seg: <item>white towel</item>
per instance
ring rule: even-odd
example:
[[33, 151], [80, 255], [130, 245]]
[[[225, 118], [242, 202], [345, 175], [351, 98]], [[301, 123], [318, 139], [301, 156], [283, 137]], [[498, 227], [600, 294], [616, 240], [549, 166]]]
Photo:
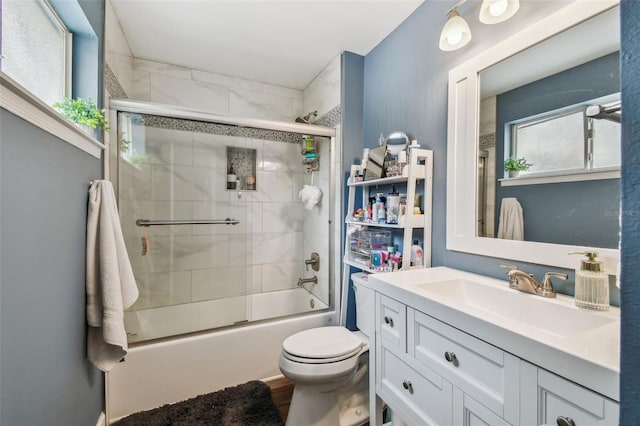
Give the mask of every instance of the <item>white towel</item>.
[[498, 232], [498, 238], [516, 240], [524, 240], [524, 229], [523, 210], [520, 204], [516, 198], [503, 198], [501, 204]]
[[126, 355], [128, 349], [126, 333], [124, 325], [124, 310], [131, 306], [138, 297], [138, 291], [124, 241], [117, 209], [114, 191], [111, 182], [104, 180], [95, 180], [89, 190], [87, 228], [86, 267], [86, 295], [87, 299], [86, 314], [89, 327], [87, 343], [88, 358], [102, 371], [108, 371]]

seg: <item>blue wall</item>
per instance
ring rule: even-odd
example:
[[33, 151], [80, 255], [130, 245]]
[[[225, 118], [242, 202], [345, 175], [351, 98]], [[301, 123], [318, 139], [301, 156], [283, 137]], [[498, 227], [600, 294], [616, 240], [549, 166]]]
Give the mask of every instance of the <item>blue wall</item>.
[[[503, 198], [516, 196], [523, 208], [525, 239], [531, 241], [613, 248], [618, 248], [619, 232], [619, 222], [617, 214], [620, 203], [620, 188], [619, 179], [610, 179], [539, 185], [509, 186], [503, 187], [497, 181], [496, 192], [496, 210], [495, 214], [496, 232], [499, 221], [499, 207]], [[504, 171], [503, 165], [505, 154], [505, 124], [514, 121], [585, 102], [620, 91], [619, 74], [619, 53], [616, 52], [504, 93], [497, 96], [496, 121], [496, 176], [502, 178]], [[597, 222], [597, 229], [592, 225]]]
[[638, 282], [640, 274], [640, 192], [640, 116], [640, 2], [633, 0], [622, 0], [621, 5], [621, 38], [622, 54], [621, 65], [622, 103], [624, 107], [624, 114], [622, 126], [622, 209], [624, 213], [622, 217], [622, 286], [621, 290], [622, 304], [621, 404], [621, 425], [638, 424], [640, 417], [640, 364], [637, 357], [640, 352], [640, 286]]
[[77, 426], [95, 425], [103, 406], [104, 376], [86, 359], [85, 278], [85, 247], [86, 221], [89, 180], [101, 177], [101, 161], [4, 110], [0, 109], [0, 253], [0, 275], [2, 297], [0, 303], [0, 379], [2, 386], [0, 397], [0, 424], [10, 426], [52, 425]]
[[[482, 25], [477, 18], [481, 1], [468, 1], [460, 7], [459, 12], [468, 20], [473, 36], [472, 41], [462, 49], [454, 52], [444, 52], [438, 49], [439, 34], [446, 20], [445, 13], [456, 1], [427, 1], [365, 57], [364, 78], [364, 147], [376, 146], [380, 132], [386, 135], [395, 130], [402, 130], [425, 147], [434, 151], [432, 266], [446, 265], [498, 278], [504, 278], [504, 271], [499, 268], [500, 259], [486, 257], [446, 250], [446, 166], [448, 82], [449, 70], [472, 58], [498, 42], [562, 7], [566, 3], [558, 2], [523, 2], [519, 12], [511, 19], [498, 25]], [[520, 268], [534, 274], [539, 281], [546, 271], [559, 269], [545, 266], [516, 262]], [[570, 275], [570, 279], [555, 286], [559, 292], [573, 294], [573, 270], [562, 270]], [[612, 290], [614, 304], [617, 297], [616, 292]]]
[[[441, 52], [437, 46], [440, 31], [445, 21], [445, 12], [457, 2], [451, 1], [427, 1], [389, 36], [365, 57], [364, 82], [364, 146], [375, 146], [379, 134], [401, 129], [434, 152], [433, 235], [433, 266], [444, 265], [504, 279], [498, 259], [446, 250], [445, 240], [446, 218], [446, 155], [447, 91], [448, 71], [505, 38], [563, 6], [564, 2], [523, 2], [517, 15], [505, 23], [485, 26], [477, 22], [480, 1], [470, 1], [462, 5], [459, 10], [469, 23], [474, 38], [464, 49], [452, 52]], [[640, 2], [633, 0], [622, 0], [622, 95], [626, 113], [623, 129], [622, 197], [623, 209], [633, 212], [640, 212], [640, 148], [638, 120], [640, 113], [640, 34], [638, 26], [640, 19]], [[636, 216], [624, 215], [622, 229], [622, 287], [623, 291], [622, 320], [622, 425], [635, 424], [640, 417], [640, 365], [635, 361], [640, 350], [640, 288], [634, 282], [640, 274], [640, 225]], [[519, 262], [521, 268], [535, 274], [538, 279], [551, 268], [542, 265], [524, 264]], [[573, 284], [558, 283], [558, 290], [569, 294], [573, 293]]]
[[[362, 155], [363, 143], [363, 89], [364, 57], [350, 52], [343, 52], [341, 60], [341, 102], [342, 126], [341, 130], [342, 146], [342, 166], [343, 172], [340, 177], [345, 188], [350, 171], [350, 164], [359, 164]], [[346, 325], [351, 330], [357, 329], [355, 318], [355, 305], [354, 294], [351, 281], [349, 279], [349, 290]], [[346, 217], [346, 210], [348, 193], [345, 189], [343, 197], [343, 209], [341, 217]], [[341, 235], [342, 240], [340, 246], [342, 256], [343, 255], [345, 232], [344, 226]], [[351, 273], [360, 272], [354, 268], [350, 268]]]

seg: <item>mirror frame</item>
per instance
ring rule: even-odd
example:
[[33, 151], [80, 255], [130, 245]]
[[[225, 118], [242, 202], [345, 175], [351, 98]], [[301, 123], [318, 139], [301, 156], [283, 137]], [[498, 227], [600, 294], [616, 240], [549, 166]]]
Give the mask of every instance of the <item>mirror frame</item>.
[[578, 266], [579, 257], [569, 256], [567, 252], [591, 250], [597, 251], [607, 273], [616, 275], [619, 261], [619, 250], [613, 249], [488, 238], [476, 236], [476, 200], [478, 141], [479, 136], [480, 72], [501, 61], [586, 20], [619, 5], [619, 0], [577, 0], [499, 43], [449, 72], [447, 159], [446, 246], [448, 250], [458, 251], [499, 258], [572, 269]]

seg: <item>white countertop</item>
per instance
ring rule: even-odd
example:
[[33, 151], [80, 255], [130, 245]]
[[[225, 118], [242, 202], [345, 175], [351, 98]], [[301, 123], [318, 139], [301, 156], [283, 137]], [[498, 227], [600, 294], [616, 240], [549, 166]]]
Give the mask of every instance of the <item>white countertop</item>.
[[589, 311], [577, 308], [572, 297], [561, 295], [549, 299], [508, 288], [508, 282], [446, 267], [436, 267], [370, 275], [366, 286], [530, 362], [619, 402], [620, 309], [612, 306], [607, 312]]

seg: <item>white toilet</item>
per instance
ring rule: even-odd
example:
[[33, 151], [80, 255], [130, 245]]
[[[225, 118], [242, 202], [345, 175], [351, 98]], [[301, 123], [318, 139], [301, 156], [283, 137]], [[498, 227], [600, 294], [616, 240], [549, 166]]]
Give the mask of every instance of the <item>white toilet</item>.
[[365, 274], [359, 273], [352, 275], [356, 297], [357, 326], [361, 330], [353, 333], [344, 327], [334, 326], [314, 328], [297, 333], [284, 340], [279, 364], [281, 372], [295, 383], [294, 391], [289, 409], [286, 426], [357, 426], [368, 422], [369, 417], [368, 368], [368, 337], [373, 331], [373, 291], [360, 285]]

